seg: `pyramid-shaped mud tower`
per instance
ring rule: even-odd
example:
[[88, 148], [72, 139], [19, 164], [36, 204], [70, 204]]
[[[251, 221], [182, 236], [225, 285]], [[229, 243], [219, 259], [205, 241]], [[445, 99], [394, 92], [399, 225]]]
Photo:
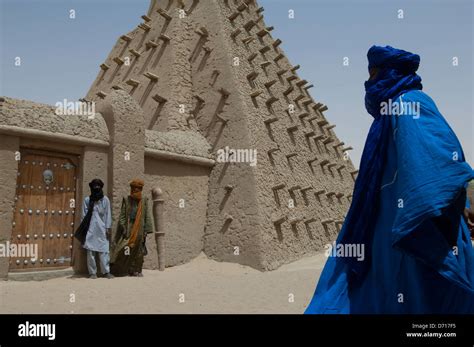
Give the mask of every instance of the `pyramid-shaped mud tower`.
[[[104, 63], [85, 100], [100, 102], [129, 93], [143, 111], [146, 143], [153, 142], [173, 146], [187, 145], [195, 164], [200, 156], [207, 162], [215, 161], [207, 168], [208, 185], [189, 187], [187, 194], [206, 189], [207, 205], [201, 235], [195, 236], [182, 229], [178, 242], [168, 242], [166, 250], [172, 253], [187, 252], [186, 243], [198, 238], [202, 249], [210, 258], [249, 265], [261, 270], [275, 269], [282, 264], [319, 251], [336, 237], [350, 203], [356, 171], [347, 155], [350, 148], [336, 137], [333, 127], [322, 114], [328, 107], [313, 99], [307, 91], [313, 86], [297, 74], [298, 67], [291, 64], [281, 49], [282, 41], [271, 36], [272, 27], [265, 26], [262, 9], [255, 1], [217, 0], [152, 0], [148, 12], [134, 30], [120, 37]], [[187, 210], [178, 202], [187, 198], [168, 193], [166, 224], [179, 224]], [[195, 152], [194, 143], [204, 143], [206, 154]], [[176, 179], [194, 173], [175, 171]], [[167, 235], [168, 240], [178, 237], [171, 230]], [[257, 152], [257, 162], [250, 160]], [[165, 179], [161, 188], [167, 192]]]

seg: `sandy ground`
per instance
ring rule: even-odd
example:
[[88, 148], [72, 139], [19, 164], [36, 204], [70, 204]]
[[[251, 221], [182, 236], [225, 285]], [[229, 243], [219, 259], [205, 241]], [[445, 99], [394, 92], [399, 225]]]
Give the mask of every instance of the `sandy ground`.
[[177, 267], [167, 268], [164, 272], [144, 270], [144, 278], [135, 278], [127, 277], [108, 280], [103, 278], [93, 280], [86, 278], [68, 277], [51, 279], [43, 281], [0, 281], [0, 313], [91, 313], [95, 314], [104, 313], [291, 313], [298, 314], [302, 313], [312, 297], [316, 283], [326, 259], [323, 253], [282, 266], [273, 272], [260, 272], [249, 267], [231, 263], [222, 263], [211, 260], [202, 254], [191, 262]]

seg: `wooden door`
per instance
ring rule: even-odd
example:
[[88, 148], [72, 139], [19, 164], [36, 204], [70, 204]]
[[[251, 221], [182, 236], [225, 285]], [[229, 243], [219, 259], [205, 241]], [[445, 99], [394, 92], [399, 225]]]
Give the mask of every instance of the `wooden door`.
[[78, 162], [78, 156], [33, 150], [22, 149], [18, 169], [14, 214], [14, 220], [11, 241], [11, 245], [23, 245], [28, 244], [30, 250], [37, 246], [37, 258], [35, 259], [30, 256], [10, 257], [9, 272], [44, 270], [64, 268], [71, 266], [72, 242], [74, 230], [74, 219], [76, 211], [76, 177]]

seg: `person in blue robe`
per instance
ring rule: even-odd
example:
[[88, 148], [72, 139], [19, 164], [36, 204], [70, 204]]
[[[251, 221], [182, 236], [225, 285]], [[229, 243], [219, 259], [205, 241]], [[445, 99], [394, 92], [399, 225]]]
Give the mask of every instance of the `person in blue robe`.
[[[455, 134], [430, 97], [422, 91], [421, 77], [416, 74], [420, 61], [419, 55], [388, 46], [372, 46], [368, 52], [370, 79], [365, 82], [366, 95], [365, 102], [367, 110], [374, 118], [362, 154], [359, 173], [355, 183], [352, 202], [334, 246], [339, 251], [331, 253], [322, 272], [313, 297], [306, 310], [305, 314], [459, 314], [474, 313], [474, 255], [468, 228], [463, 214], [466, 203], [466, 186], [474, 177], [473, 170], [466, 161], [461, 145]], [[364, 256], [351, 254], [355, 248], [364, 250]]]
[[86, 250], [87, 258], [87, 266], [89, 274], [89, 278], [93, 279], [97, 279], [97, 272], [96, 255], [99, 259], [102, 273], [105, 278], [111, 279], [115, 277], [110, 273], [109, 248], [110, 231], [112, 223], [111, 205], [108, 197], [104, 195], [103, 190], [104, 183], [99, 179], [94, 179], [89, 184], [91, 191], [91, 195], [86, 197], [83, 202], [82, 213], [83, 221], [88, 222], [85, 228], [87, 232], [82, 246]]

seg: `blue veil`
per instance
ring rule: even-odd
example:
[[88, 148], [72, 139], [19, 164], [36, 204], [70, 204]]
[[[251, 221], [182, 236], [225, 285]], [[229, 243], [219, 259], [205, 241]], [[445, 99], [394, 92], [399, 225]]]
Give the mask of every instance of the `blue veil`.
[[[325, 265], [312, 300], [305, 313], [445, 313], [474, 312], [474, 258], [468, 231], [462, 217], [465, 200], [465, 185], [474, 177], [473, 170], [465, 161], [464, 154], [457, 138], [430, 98], [422, 90], [421, 78], [416, 74], [420, 61], [418, 55], [388, 46], [384, 47], [372, 46], [368, 52], [369, 68], [376, 67], [380, 70], [374, 79], [365, 82], [366, 94], [365, 102], [367, 110], [374, 118], [367, 137], [355, 186], [351, 205], [335, 244], [344, 245], [363, 244], [365, 249], [365, 260], [361, 261], [354, 257], [330, 257]], [[411, 102], [420, 104], [420, 117], [381, 115], [381, 103], [389, 100]], [[404, 305], [398, 305], [389, 298], [400, 286], [412, 301]], [[388, 189], [382, 189], [389, 180]]]
[[365, 82], [366, 93], [365, 104], [368, 111], [374, 118], [364, 148], [360, 163], [359, 173], [355, 185], [352, 202], [346, 218], [344, 231], [340, 236], [338, 243], [345, 244], [365, 244], [366, 261], [360, 262], [353, 258], [348, 259], [351, 275], [353, 281], [360, 279], [366, 272], [371, 260], [371, 242], [373, 231], [373, 221], [378, 212], [378, 192], [381, 182], [382, 174], [386, 161], [386, 151], [390, 128], [390, 117], [380, 115], [380, 104], [390, 99], [395, 99], [400, 95], [410, 90], [422, 90], [421, 78], [416, 74], [420, 61], [420, 56], [388, 46], [384, 47], [373, 46], [368, 50], [369, 69], [376, 67], [380, 69], [376, 78]]

